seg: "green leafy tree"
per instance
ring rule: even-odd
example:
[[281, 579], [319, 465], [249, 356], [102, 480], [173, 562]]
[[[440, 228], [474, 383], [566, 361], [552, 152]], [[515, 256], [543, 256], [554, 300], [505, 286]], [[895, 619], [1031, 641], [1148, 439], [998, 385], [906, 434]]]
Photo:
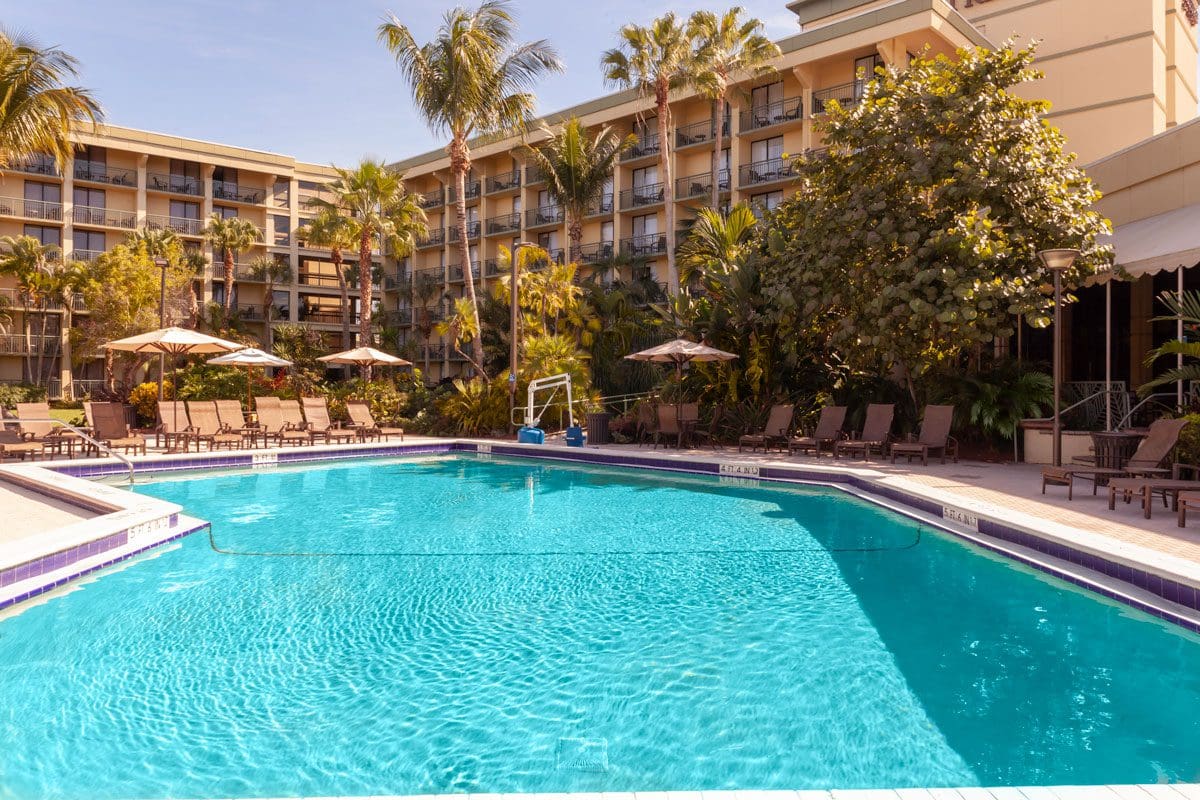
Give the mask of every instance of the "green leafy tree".
[[341, 303], [342, 349], [352, 348], [349, 284], [343, 260], [343, 252], [350, 249], [356, 244], [355, 227], [351, 218], [335, 207], [327, 207], [320, 210], [310, 221], [297, 232], [298, 237], [311, 246], [328, 248], [338, 281]]
[[1071, 287], [1111, 261], [1111, 251], [1096, 241], [1110, 226], [1092, 207], [1100, 195], [1066, 149], [1063, 135], [1043, 118], [1049, 103], [1023, 98], [1013, 89], [1036, 78], [1033, 48], [1017, 50], [1006, 44], [996, 50], [961, 50], [957, 56], [916, 57], [904, 71], [887, 70], [866, 84], [862, 101], [849, 109], [830, 102], [822, 125], [827, 153], [799, 160], [799, 191], [774, 214], [762, 244], [768, 259], [767, 290], [781, 307], [829, 327], [831, 343], [854, 369], [875, 374], [897, 374], [915, 400], [915, 380], [933, 366], [1012, 333], [1014, 320], [1023, 317], [1036, 327], [1048, 324], [1053, 302], [1037, 252], [1048, 247], [1076, 247], [1082, 253], [1065, 279]]
[[607, 183], [622, 155], [636, 144], [638, 138], [631, 134], [624, 137], [607, 125], [590, 136], [582, 122], [576, 117], [571, 117], [556, 130], [543, 123], [542, 132], [546, 140], [533, 147], [524, 148], [527, 156], [545, 174], [547, 190], [556, 203], [563, 208], [567, 223], [570, 246], [569, 260], [578, 262], [581, 252], [583, 221], [589, 209], [601, 199]]
[[649, 26], [627, 25], [620, 30], [620, 45], [604, 54], [601, 62], [605, 80], [612, 85], [635, 90], [640, 96], [653, 99], [659, 138], [659, 179], [664, 186], [666, 253], [666, 282], [669, 294], [678, 293], [679, 281], [675, 258], [675, 218], [674, 183], [672, 171], [672, 132], [674, 128], [670, 103], [670, 93], [693, 83], [695, 72], [692, 43], [683, 24], [672, 11], [654, 20]]
[[227, 319], [231, 314], [235, 281], [235, 259], [238, 254], [247, 250], [262, 240], [262, 231], [250, 221], [239, 217], [222, 217], [220, 213], [213, 212], [204, 230], [204, 237], [215, 251], [222, 254], [224, 274], [224, 296], [222, 305], [224, 315]]
[[[516, 26], [506, 0], [486, 0], [473, 10], [458, 8], [447, 12], [432, 41], [420, 46], [408, 28], [393, 16], [379, 26], [378, 36], [393, 56], [410, 89], [416, 108], [432, 132], [449, 136], [447, 150], [454, 187], [455, 212], [461, 262], [466, 270], [471, 263], [466, 208], [466, 178], [471, 168], [471, 137], [524, 131], [532, 117], [536, 101], [531, 89], [540, 76], [563, 68], [555, 50], [545, 40], [515, 44]], [[465, 281], [475, 328], [479, 327], [479, 309], [473, 280]], [[472, 361], [481, 366], [485, 359], [480, 336], [472, 339]]]
[[[26, 341], [24, 367], [26, 383], [42, 386], [48, 313], [51, 294], [50, 279], [51, 265], [60, 258], [59, 248], [53, 245], [44, 245], [36, 238], [30, 236], [0, 237], [0, 274], [12, 277], [16, 283], [16, 292], [24, 309], [23, 318], [23, 331]], [[41, 321], [37, 347], [33, 347], [33, 321], [35, 317]], [[36, 362], [33, 354], [36, 350]]]
[[773, 61], [781, 55], [780, 48], [763, 33], [763, 23], [755, 18], [743, 19], [744, 8], [736, 5], [720, 15], [706, 10], [693, 12], [686, 30], [695, 43], [695, 72], [693, 81], [700, 93], [715, 102], [712, 208], [720, 208], [720, 171], [725, 111], [733, 81], [749, 77], [757, 77], [774, 72]]
[[290, 284], [293, 279], [293, 272], [290, 264], [283, 257], [267, 256], [259, 256], [252, 260], [249, 266], [249, 273], [253, 280], [264, 282], [264, 296], [262, 304], [263, 316], [266, 326], [265, 343], [269, 352], [272, 344], [273, 336], [272, 318], [274, 307], [274, 289], [277, 284]]
[[45, 291], [51, 303], [57, 305], [61, 310], [61, 334], [56, 341], [53, 356], [59, 359], [63, 400], [74, 401], [73, 380], [73, 355], [71, 338], [73, 333], [74, 303], [76, 297], [82, 297], [83, 291], [91, 279], [91, 271], [87, 262], [75, 261], [50, 263], [45, 282]]

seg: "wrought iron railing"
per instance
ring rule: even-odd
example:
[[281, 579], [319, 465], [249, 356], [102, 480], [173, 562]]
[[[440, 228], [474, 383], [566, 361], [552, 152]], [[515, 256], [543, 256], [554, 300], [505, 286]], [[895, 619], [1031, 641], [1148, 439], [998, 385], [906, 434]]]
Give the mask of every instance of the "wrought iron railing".
[[803, 119], [803, 99], [796, 96], [765, 104], [752, 107], [741, 112], [740, 119], [740, 131], [745, 132]]
[[519, 230], [520, 226], [521, 216], [519, 212], [512, 212], [512, 213], [495, 216], [487, 219], [486, 224], [487, 236], [507, 233]]
[[486, 178], [486, 190], [489, 194], [508, 190], [520, 187], [521, 183], [521, 173], [519, 169], [514, 169], [512, 171], [491, 176]]
[[774, 158], [743, 165], [739, 168], [739, 186], [755, 186], [788, 180], [795, 177], [795, 171], [791, 161], [780, 158]]
[[622, 190], [620, 194], [620, 209], [626, 210], [663, 203], [664, 197], [664, 184], [660, 182]]
[[[712, 172], [706, 172], [700, 174], [676, 178], [676, 199], [680, 200], [698, 198], [710, 197], [712, 193]], [[724, 192], [730, 190], [730, 175], [729, 170], [721, 170], [719, 174], [720, 178], [720, 191]]]
[[148, 173], [147, 178], [147, 188], [152, 190], [196, 196], [201, 196], [203, 192], [202, 184], [200, 178], [179, 175], [156, 173]]
[[136, 170], [125, 168], [110, 167], [106, 163], [84, 160], [76, 160], [73, 165], [73, 173], [75, 180], [85, 181], [127, 187], [137, 187], [137, 175]]
[[525, 212], [527, 228], [534, 228], [561, 224], [564, 219], [564, 212], [562, 207], [557, 205], [548, 205], [530, 209]]
[[660, 255], [667, 252], [667, 238], [665, 234], [654, 233], [622, 238], [621, 243], [621, 252], [632, 257]]

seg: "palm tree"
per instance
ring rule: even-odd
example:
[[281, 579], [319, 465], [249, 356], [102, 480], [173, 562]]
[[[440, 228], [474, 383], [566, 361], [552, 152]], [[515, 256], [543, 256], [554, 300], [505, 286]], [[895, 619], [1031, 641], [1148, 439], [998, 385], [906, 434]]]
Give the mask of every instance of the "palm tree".
[[573, 116], [556, 132], [544, 123], [541, 130], [547, 140], [537, 146], [523, 149], [527, 157], [535, 163], [546, 177], [547, 189], [553, 199], [563, 209], [567, 219], [570, 244], [570, 262], [580, 259], [583, 220], [590, 207], [601, 198], [605, 187], [622, 154], [636, 144], [637, 137], [631, 134], [624, 137], [607, 125], [590, 137], [581, 121]]
[[[378, 27], [379, 38], [393, 55], [412, 93], [415, 106], [433, 132], [450, 136], [447, 148], [455, 190], [455, 210], [461, 262], [467, 270], [471, 261], [467, 222], [465, 187], [471, 163], [470, 138], [524, 130], [533, 114], [535, 99], [531, 89], [537, 78], [550, 71], [561, 71], [562, 65], [555, 50], [544, 40], [520, 44], [513, 43], [516, 29], [507, 0], [484, 0], [475, 11], [458, 8], [447, 13], [433, 40], [424, 45], [418, 45], [408, 28], [393, 16]], [[474, 367], [483, 375], [484, 352], [480, 335], [471, 340]], [[465, 281], [475, 328], [479, 326], [479, 309], [473, 280]]]
[[712, 207], [717, 209], [720, 204], [720, 167], [723, 144], [723, 125], [730, 86], [735, 76], [755, 77], [773, 72], [772, 61], [782, 55], [779, 47], [762, 33], [763, 23], [757, 19], [742, 20], [743, 8], [736, 5], [720, 16], [710, 11], [703, 10], [694, 12], [689, 20], [687, 28], [689, 37], [695, 42], [696, 75], [694, 81], [701, 94], [714, 101], [716, 108], [714, 136]]
[[359, 318], [360, 346], [371, 346], [373, 342], [372, 323], [372, 251], [389, 243], [394, 257], [403, 258], [411, 254], [419, 238], [427, 232], [426, 216], [417, 195], [406, 192], [401, 175], [390, 170], [381, 161], [364, 158], [354, 170], [335, 168], [338, 177], [323, 187], [334, 199], [310, 198], [308, 206], [322, 212], [346, 216], [352, 236], [357, 239], [359, 251], [357, 278], [360, 299]]
[[737, 268], [737, 260], [745, 251], [758, 223], [750, 207], [740, 202], [725, 215], [715, 208], [703, 208], [699, 210], [685, 240], [680, 247], [681, 278], [686, 284], [693, 275], [699, 274], [702, 279], [715, 275], [724, 275]]
[[297, 233], [298, 237], [309, 245], [328, 248], [330, 252], [330, 259], [334, 266], [338, 281], [341, 302], [342, 349], [350, 349], [352, 345], [350, 326], [351, 322], [350, 313], [349, 286], [345, 268], [343, 264], [343, 252], [353, 247], [356, 241], [352, 220], [336, 208], [327, 208], [320, 211]]
[[222, 217], [221, 213], [213, 212], [203, 232], [206, 241], [217, 251], [222, 252], [224, 271], [224, 285], [223, 312], [226, 319], [230, 316], [233, 300], [235, 256], [263, 240], [262, 231], [250, 221], [239, 217]]
[[290, 264], [285, 260], [272, 256], [259, 256], [252, 260], [249, 265], [249, 273], [253, 279], [264, 283], [263, 316], [266, 326], [266, 350], [270, 353], [273, 343], [273, 329], [271, 315], [274, 304], [273, 292], [276, 285], [292, 283], [293, 272]]
[[54, 354], [60, 356], [60, 369], [62, 380], [62, 398], [69, 401], [73, 400], [73, 358], [70, 335], [73, 324], [74, 300], [76, 296], [81, 295], [91, 279], [91, 273], [88, 263], [79, 261], [63, 262], [49, 262], [46, 278], [46, 292], [50, 302], [59, 304], [62, 310], [61, 327], [61, 335]]
[[[7, 275], [15, 278], [17, 291], [24, 307], [23, 319], [24, 335], [27, 343], [25, 361], [25, 380], [40, 386], [44, 352], [44, 336], [47, 325], [47, 308], [49, 300], [49, 285], [50, 263], [59, 258], [59, 248], [53, 245], [44, 245], [32, 236], [0, 237], [0, 275]], [[32, 317], [34, 313], [40, 314], [42, 334], [36, 349], [38, 360], [35, 368], [32, 356]]]
[[675, 257], [675, 211], [671, 148], [672, 115], [670, 105], [670, 93], [692, 83], [694, 70], [693, 53], [690, 40], [683, 25], [672, 11], [654, 20], [649, 26], [626, 25], [620, 30], [621, 45], [603, 54], [601, 63], [606, 81], [619, 87], [635, 89], [642, 97], [654, 97], [659, 138], [659, 177], [664, 187], [667, 262], [666, 283], [670, 293], [678, 293], [679, 283]]
[[31, 40], [0, 30], [0, 169], [36, 153], [50, 153], [61, 168], [72, 155], [71, 130], [74, 124], [87, 121], [93, 124], [102, 117], [103, 111], [88, 89], [63, 84], [78, 75], [78, 61], [58, 48], [40, 48]]

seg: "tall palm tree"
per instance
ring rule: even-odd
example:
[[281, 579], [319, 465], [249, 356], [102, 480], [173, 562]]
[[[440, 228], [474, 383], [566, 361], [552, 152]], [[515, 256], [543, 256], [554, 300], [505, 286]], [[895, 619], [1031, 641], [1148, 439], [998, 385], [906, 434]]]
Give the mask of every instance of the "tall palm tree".
[[46, 291], [50, 302], [58, 304], [62, 308], [61, 327], [61, 334], [54, 354], [60, 357], [61, 389], [63, 400], [74, 400], [73, 389], [73, 357], [71, 341], [75, 297], [81, 295], [91, 279], [91, 272], [88, 263], [80, 261], [49, 262], [46, 280]]
[[679, 283], [675, 254], [675, 211], [671, 137], [673, 127], [669, 93], [693, 83], [694, 65], [692, 45], [684, 26], [672, 11], [654, 20], [649, 26], [627, 25], [620, 30], [620, 46], [604, 53], [601, 63], [606, 82], [620, 87], [635, 89], [641, 96], [654, 98], [659, 138], [659, 177], [664, 187], [667, 262], [666, 283], [670, 293], [678, 293]]
[[[447, 12], [433, 40], [419, 46], [408, 28], [393, 16], [379, 26], [378, 37], [393, 55], [411, 90], [415, 106], [433, 132], [450, 136], [447, 148], [455, 190], [455, 211], [461, 263], [469, 270], [470, 256], [465, 193], [466, 177], [471, 167], [470, 138], [524, 130], [532, 117], [536, 99], [530, 90], [539, 76], [563, 69], [556, 51], [544, 40], [515, 45], [516, 27], [506, 0], [485, 0], [474, 10], [459, 8]], [[479, 312], [474, 280], [465, 281], [475, 328], [479, 327]], [[476, 335], [471, 342], [474, 365], [481, 375], [484, 355], [481, 337]]]
[[330, 207], [320, 210], [298, 233], [298, 237], [311, 246], [328, 248], [330, 252], [330, 259], [334, 266], [338, 281], [341, 300], [342, 349], [352, 348], [349, 291], [348, 279], [343, 262], [343, 252], [352, 248], [356, 243], [353, 221], [338, 208]]
[[[44, 352], [44, 336], [47, 325], [47, 308], [49, 300], [49, 284], [50, 264], [61, 256], [58, 248], [53, 245], [44, 245], [33, 236], [0, 237], [0, 274], [15, 278], [17, 293], [24, 308], [23, 319], [23, 332], [27, 343], [25, 361], [25, 380], [40, 385]], [[36, 368], [33, 361], [32, 318], [34, 314], [40, 315], [42, 334], [36, 349], [37, 357]]]
[[712, 173], [713, 177], [712, 206], [717, 209], [720, 204], [720, 167], [723, 144], [723, 122], [731, 84], [735, 77], [755, 77], [774, 72], [772, 61], [782, 55], [779, 47], [762, 33], [764, 24], [756, 18], [742, 20], [744, 8], [735, 6], [719, 16], [711, 11], [703, 10], [694, 12], [688, 21], [687, 32], [695, 44], [696, 73], [693, 80], [701, 94], [714, 101], [716, 108]]
[[213, 212], [203, 233], [206, 241], [217, 251], [222, 252], [224, 271], [224, 287], [223, 310], [226, 319], [231, 315], [235, 277], [234, 271], [236, 255], [248, 249], [263, 239], [263, 232], [250, 221], [239, 217], [222, 217], [220, 213]]
[[388, 244], [394, 257], [403, 258], [411, 254], [417, 241], [427, 233], [427, 219], [418, 195], [406, 192], [401, 175], [388, 169], [383, 162], [367, 158], [352, 170], [334, 167], [338, 177], [323, 187], [335, 199], [311, 198], [308, 202], [309, 207], [324, 212], [347, 215], [352, 235], [357, 239], [359, 252], [357, 279], [360, 300], [359, 317], [359, 346], [373, 345], [372, 316], [372, 251], [377, 247], [382, 251], [384, 244]]
[[582, 241], [583, 220], [590, 206], [601, 198], [605, 187], [622, 154], [636, 144], [637, 137], [632, 134], [623, 137], [609, 126], [602, 127], [594, 136], [589, 136], [585, 127], [577, 117], [571, 117], [556, 132], [544, 123], [541, 130], [546, 140], [537, 146], [524, 149], [527, 157], [535, 163], [546, 177], [547, 190], [566, 215], [570, 245], [570, 261], [579, 261]]
[[266, 350], [270, 353], [273, 343], [273, 328], [271, 314], [274, 304], [273, 292], [276, 284], [290, 284], [293, 279], [293, 272], [290, 263], [283, 259], [273, 256], [259, 256], [252, 260], [249, 266], [249, 273], [253, 279], [264, 283], [263, 316], [266, 326]]
[[70, 157], [73, 147], [69, 136], [75, 123], [98, 121], [104, 113], [88, 89], [64, 84], [78, 75], [78, 61], [57, 47], [39, 48], [35, 42], [0, 30], [0, 169], [37, 152], [51, 154], [61, 168]]

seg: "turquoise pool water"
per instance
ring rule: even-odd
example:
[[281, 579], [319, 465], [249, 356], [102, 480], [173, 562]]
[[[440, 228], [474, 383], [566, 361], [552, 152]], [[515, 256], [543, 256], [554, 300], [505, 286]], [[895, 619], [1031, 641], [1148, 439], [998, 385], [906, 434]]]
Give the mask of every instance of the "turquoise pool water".
[[189, 478], [138, 486], [213, 522], [213, 546], [203, 533], [0, 622], [0, 798], [148, 798], [471, 792], [526, 792], [1111, 783], [1195, 780], [1200, 772], [1200, 641], [1188, 634], [990, 555], [834, 490], [753, 488], [692, 479], [527, 462], [450, 457]]

